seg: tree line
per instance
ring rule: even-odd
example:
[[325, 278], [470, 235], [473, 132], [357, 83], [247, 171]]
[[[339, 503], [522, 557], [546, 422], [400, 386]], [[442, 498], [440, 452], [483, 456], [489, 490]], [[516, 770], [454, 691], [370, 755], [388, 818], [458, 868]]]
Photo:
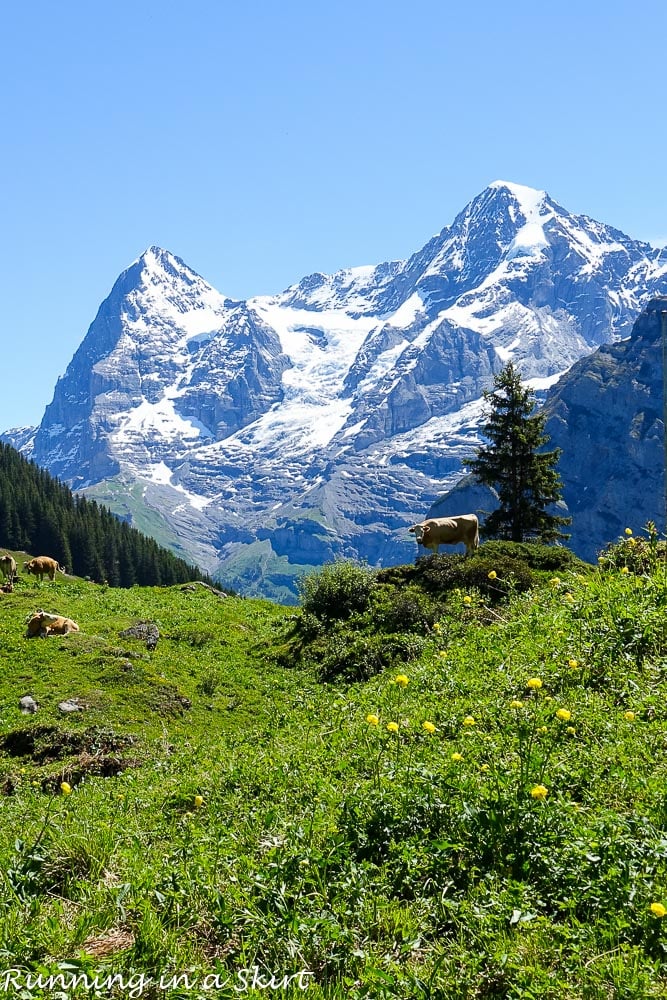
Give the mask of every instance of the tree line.
[[27, 459], [10, 445], [0, 442], [0, 547], [53, 556], [70, 573], [117, 587], [171, 585], [198, 580], [211, 581], [205, 574], [120, 519], [107, 508], [81, 495], [74, 495], [67, 486]]

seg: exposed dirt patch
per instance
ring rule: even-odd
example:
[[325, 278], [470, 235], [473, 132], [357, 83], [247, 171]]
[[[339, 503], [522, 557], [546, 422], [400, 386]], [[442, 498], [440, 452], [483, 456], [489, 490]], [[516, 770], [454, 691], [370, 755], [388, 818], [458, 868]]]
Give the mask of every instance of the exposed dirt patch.
[[14, 730], [0, 739], [0, 751], [11, 757], [29, 758], [33, 762], [39, 764], [49, 763], [77, 754], [86, 753], [92, 755], [116, 753], [136, 744], [136, 737], [129, 735], [119, 735], [112, 730], [98, 727], [90, 727], [82, 731], [69, 731], [53, 725], [38, 725]]

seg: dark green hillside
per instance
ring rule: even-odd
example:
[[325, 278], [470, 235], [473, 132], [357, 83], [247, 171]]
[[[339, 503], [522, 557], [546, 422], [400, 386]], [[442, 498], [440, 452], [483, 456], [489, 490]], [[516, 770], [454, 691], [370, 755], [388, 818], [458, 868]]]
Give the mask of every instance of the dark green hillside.
[[113, 515], [109, 509], [83, 497], [73, 495], [69, 488], [26, 459], [9, 445], [0, 442], [0, 547], [53, 556], [70, 574], [85, 577], [117, 587], [130, 587], [134, 585], [169, 585], [204, 578], [200, 571]]
[[[222, 596], [199, 584], [119, 590], [66, 578], [49, 585], [30, 580], [0, 599], [0, 966], [14, 971], [9, 996], [164, 997], [194, 1000], [247, 996], [348, 1000], [647, 1000], [667, 996], [667, 601], [664, 553], [653, 531], [626, 536], [605, 551], [599, 567], [582, 566], [563, 552], [497, 543], [469, 560], [437, 556], [377, 574], [351, 561], [328, 565], [305, 583], [300, 611], [262, 601]], [[82, 630], [65, 637], [24, 640], [25, 617], [39, 607], [75, 618]], [[159, 628], [157, 646], [122, 632], [143, 621]], [[34, 976], [87, 975], [77, 991]], [[38, 701], [38, 712], [23, 716], [17, 703], [26, 694]], [[76, 699], [82, 710], [63, 715], [61, 700]], [[105, 976], [117, 976], [115, 988], [98, 985]]]

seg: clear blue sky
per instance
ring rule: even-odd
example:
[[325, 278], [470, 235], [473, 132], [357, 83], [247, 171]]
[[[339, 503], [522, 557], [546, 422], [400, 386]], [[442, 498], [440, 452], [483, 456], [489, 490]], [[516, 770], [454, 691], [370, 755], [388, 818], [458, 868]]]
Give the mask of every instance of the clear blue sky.
[[229, 2], [218, 0], [27, 1], [8, 5], [3, 12], [0, 99], [4, 147], [0, 162], [2, 197], [0, 268], [3, 385], [0, 395], [0, 429], [39, 421], [55, 386], [120, 272], [153, 243], [173, 251], [225, 295], [240, 297], [277, 292], [307, 274], [410, 256], [495, 178], [545, 189], [566, 209], [612, 224], [634, 238], [667, 243], [667, 156], [665, 50], [667, 3], [663, 0], [562, 0], [558, 3], [431, 0], [336, 0], [327, 4], [301, 0]]

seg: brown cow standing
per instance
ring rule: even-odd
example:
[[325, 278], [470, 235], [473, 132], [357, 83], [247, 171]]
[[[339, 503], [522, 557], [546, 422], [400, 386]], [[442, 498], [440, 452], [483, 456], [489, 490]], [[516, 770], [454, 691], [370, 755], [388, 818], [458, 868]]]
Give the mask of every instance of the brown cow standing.
[[24, 570], [30, 574], [35, 575], [42, 582], [44, 576], [48, 575], [49, 579], [53, 582], [57, 571], [64, 574], [65, 570], [60, 566], [56, 559], [46, 556], [40, 556], [24, 563]]
[[411, 526], [408, 531], [415, 534], [416, 542], [437, 553], [441, 544], [456, 544], [462, 541], [466, 547], [466, 555], [469, 555], [479, 547], [479, 532], [478, 519], [475, 514], [464, 514], [451, 517], [429, 519]]

